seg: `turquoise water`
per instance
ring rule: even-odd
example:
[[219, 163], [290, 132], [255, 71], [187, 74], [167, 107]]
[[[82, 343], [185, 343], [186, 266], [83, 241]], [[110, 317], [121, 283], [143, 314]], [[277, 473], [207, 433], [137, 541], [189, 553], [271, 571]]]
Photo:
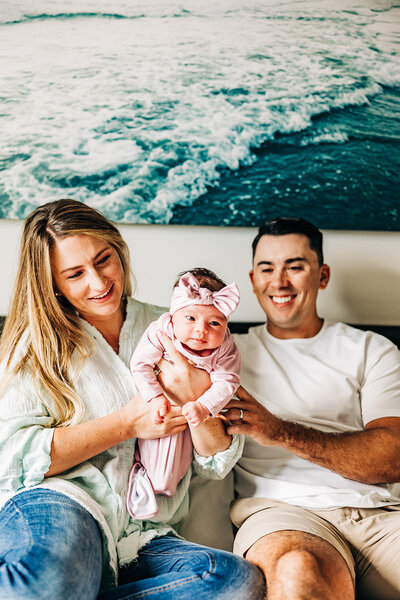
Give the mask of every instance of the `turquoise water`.
[[[222, 174], [219, 185], [194, 202], [191, 207], [176, 206], [172, 223], [189, 223], [195, 210], [197, 223], [207, 225], [212, 213], [215, 224], [258, 226], [266, 220], [280, 216], [302, 215], [323, 229], [380, 230], [400, 231], [400, 93], [393, 90], [385, 90], [365, 106], [344, 108], [316, 117], [309, 128], [299, 133], [278, 136], [255, 151], [257, 159], [251, 166], [242, 168], [232, 173], [227, 170]], [[231, 205], [230, 213], [225, 209]]]
[[35, 1], [13, 0], [0, 7], [0, 131], [2, 142], [0, 162], [0, 217], [24, 218], [37, 204], [60, 197], [74, 197], [103, 210], [110, 218], [122, 222], [257, 226], [267, 218], [281, 214], [299, 214], [312, 219], [322, 228], [400, 230], [400, 80], [399, 41], [400, 8], [388, 0], [356, 2], [251, 0], [245, 3], [232, 0], [167, 3], [158, 0], [137, 2], [101, 0]]

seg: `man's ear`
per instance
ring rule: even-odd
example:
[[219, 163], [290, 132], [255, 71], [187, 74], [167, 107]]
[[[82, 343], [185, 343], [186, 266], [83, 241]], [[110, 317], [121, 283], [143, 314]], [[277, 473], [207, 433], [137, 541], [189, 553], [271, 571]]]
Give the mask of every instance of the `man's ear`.
[[330, 278], [330, 268], [327, 264], [323, 264], [320, 270], [320, 278], [319, 289], [325, 289], [327, 286], [329, 282]]
[[251, 271], [250, 269], [249, 276], [253, 289], [253, 293], [254, 291], [254, 270], [252, 269]]

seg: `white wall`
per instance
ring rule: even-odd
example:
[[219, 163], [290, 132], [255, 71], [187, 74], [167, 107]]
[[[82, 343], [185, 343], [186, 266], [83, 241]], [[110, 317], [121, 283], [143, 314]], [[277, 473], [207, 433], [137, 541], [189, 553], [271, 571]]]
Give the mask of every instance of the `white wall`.
[[[241, 290], [241, 302], [234, 316], [234, 320], [263, 321], [263, 315], [252, 292], [247, 275], [251, 265], [250, 245], [257, 229], [249, 228], [229, 228], [177, 226], [123, 225], [119, 227], [131, 250], [133, 268], [138, 282], [138, 299], [168, 306], [172, 285], [178, 272], [196, 266], [204, 266], [212, 269], [229, 283], [235, 279]], [[325, 259], [332, 269], [332, 278], [327, 290], [320, 293], [319, 313], [329, 318], [360, 324], [400, 325], [400, 233], [327, 231], [325, 235]], [[6, 314], [14, 280], [22, 225], [20, 221], [0, 220], [0, 282], [0, 314]]]

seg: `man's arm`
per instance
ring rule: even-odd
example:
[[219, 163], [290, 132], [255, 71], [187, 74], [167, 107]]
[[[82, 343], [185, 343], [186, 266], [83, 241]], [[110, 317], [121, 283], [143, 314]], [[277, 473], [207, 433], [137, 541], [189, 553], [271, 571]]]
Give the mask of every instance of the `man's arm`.
[[[266, 446], [279, 446], [302, 458], [310, 461], [333, 471], [344, 477], [369, 484], [400, 482], [400, 417], [389, 417], [377, 419], [368, 423], [364, 430], [347, 433], [328, 433], [281, 419], [275, 416], [248, 394], [241, 386], [236, 393], [240, 401], [232, 399], [226, 407], [230, 410], [224, 415], [231, 422], [226, 431], [231, 434], [237, 433], [249, 435], [260, 444]], [[240, 422], [240, 408], [243, 412], [243, 417]]]

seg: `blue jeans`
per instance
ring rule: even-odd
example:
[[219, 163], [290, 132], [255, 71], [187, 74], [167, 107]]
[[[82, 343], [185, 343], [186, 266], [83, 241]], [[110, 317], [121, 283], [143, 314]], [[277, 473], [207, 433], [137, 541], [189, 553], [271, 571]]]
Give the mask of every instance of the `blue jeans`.
[[96, 600], [137, 600], [150, 597], [154, 600], [194, 600], [228, 600], [262, 600], [265, 594], [263, 577], [258, 569], [248, 562], [229, 553], [200, 546], [179, 539], [173, 536], [164, 536], [153, 540], [142, 549], [137, 560], [127, 567], [121, 568], [119, 575], [119, 586], [99, 594], [102, 566], [102, 537], [97, 523], [89, 513], [77, 503], [63, 494], [45, 489], [31, 489], [20, 494], [9, 500], [0, 513], [0, 600]]
[[0, 600], [95, 600], [100, 587], [102, 567], [102, 537], [97, 523], [89, 513], [77, 503], [63, 494], [45, 489], [32, 489], [24, 492], [9, 500], [0, 512]]
[[140, 551], [138, 560], [126, 567], [120, 568], [119, 586], [99, 595], [99, 600], [137, 600], [141, 599], [174, 600], [241, 600], [262, 600], [265, 596], [264, 580], [260, 570], [255, 566], [231, 553], [202, 546], [167, 535], [153, 540]]

